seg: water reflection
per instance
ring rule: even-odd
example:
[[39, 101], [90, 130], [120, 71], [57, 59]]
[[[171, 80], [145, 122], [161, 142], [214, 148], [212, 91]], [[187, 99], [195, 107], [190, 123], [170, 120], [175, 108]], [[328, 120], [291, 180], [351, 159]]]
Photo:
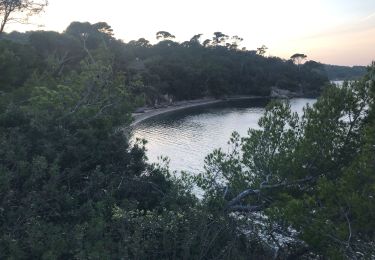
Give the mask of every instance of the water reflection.
[[[147, 156], [151, 162], [157, 162], [160, 155], [169, 157], [171, 161], [170, 166], [171, 170], [197, 172], [203, 169], [204, 157], [215, 149], [221, 147], [226, 151], [228, 148], [227, 143], [233, 131], [238, 131], [240, 135], [245, 136], [249, 128], [258, 128], [257, 122], [264, 112], [264, 108], [269, 101], [268, 99], [248, 99], [246, 100], [240, 100], [223, 102], [206, 106], [191, 108], [168, 113], [157, 116], [144, 121], [137, 125], [132, 133], [133, 139], [138, 138], [143, 138], [147, 140]], [[313, 99], [291, 99], [292, 110], [296, 112], [301, 112], [303, 107], [307, 103], [311, 104], [316, 101]]]

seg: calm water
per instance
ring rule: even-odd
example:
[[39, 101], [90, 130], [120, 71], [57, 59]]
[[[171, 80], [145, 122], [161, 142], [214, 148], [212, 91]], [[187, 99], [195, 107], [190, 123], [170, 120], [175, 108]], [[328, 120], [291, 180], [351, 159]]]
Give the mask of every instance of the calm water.
[[[160, 156], [167, 156], [170, 160], [170, 170], [197, 172], [203, 169], [204, 161], [205, 156], [217, 148], [221, 147], [225, 151], [229, 149], [227, 143], [233, 131], [239, 132], [241, 136], [245, 136], [249, 128], [258, 128], [257, 122], [264, 112], [264, 108], [269, 101], [265, 99], [249, 99], [243, 100], [229, 101], [211, 105], [186, 109], [168, 113], [157, 116], [144, 121], [137, 125], [132, 133], [134, 138], [143, 138], [147, 140], [147, 156], [151, 162], [158, 162]], [[307, 103], [313, 104], [315, 99], [305, 99], [299, 98], [290, 100], [293, 111], [302, 112], [303, 106]]]
[[335, 84], [339, 86], [342, 86], [344, 82], [344, 80], [334, 80], [330, 82], [334, 84]]

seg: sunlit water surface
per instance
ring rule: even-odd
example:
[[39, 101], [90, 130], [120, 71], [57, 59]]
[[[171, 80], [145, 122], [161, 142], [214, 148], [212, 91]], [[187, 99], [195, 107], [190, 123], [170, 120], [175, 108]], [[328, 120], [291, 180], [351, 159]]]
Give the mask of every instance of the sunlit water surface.
[[[135, 127], [132, 132], [132, 141], [136, 138], [146, 139], [148, 142], [146, 146], [147, 150], [147, 156], [150, 162], [160, 162], [159, 156], [167, 156], [170, 160], [170, 169], [178, 171], [187, 171], [195, 173], [203, 169], [204, 161], [205, 156], [217, 148], [221, 148], [225, 151], [229, 149], [228, 141], [233, 131], [237, 131], [242, 136], [246, 136], [249, 128], [258, 128], [257, 122], [264, 112], [269, 99], [247, 99], [245, 100], [227, 101], [210, 105], [186, 109], [163, 114], [149, 119], [142, 122]], [[290, 100], [292, 110], [301, 114], [304, 106], [308, 103], [313, 104], [315, 99], [296, 98]]]

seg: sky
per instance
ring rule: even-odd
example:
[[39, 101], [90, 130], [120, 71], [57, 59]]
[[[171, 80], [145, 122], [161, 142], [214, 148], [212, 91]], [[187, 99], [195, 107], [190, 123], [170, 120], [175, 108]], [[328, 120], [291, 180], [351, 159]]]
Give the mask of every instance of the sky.
[[222, 0], [108, 0], [104, 1], [94, 0], [49, 0], [49, 5], [43, 14], [32, 18], [30, 25], [23, 25], [11, 24], [5, 30], [9, 32], [13, 30], [25, 31], [30, 30], [52, 30], [62, 32], [73, 21], [89, 22], [94, 23], [103, 21], [111, 25], [117, 38], [128, 41], [144, 37], [152, 42], [156, 42], [155, 35], [157, 31], [167, 31], [176, 36], [176, 40], [181, 42], [190, 39], [194, 34], [202, 33], [204, 38], [211, 38], [213, 32], [219, 31], [231, 36], [237, 35], [243, 38], [242, 46], [250, 50], [264, 45], [268, 46], [268, 55], [281, 57], [287, 59], [295, 53], [303, 53], [307, 55], [308, 59], [330, 64], [345, 65], [369, 65], [375, 58], [375, 0]]

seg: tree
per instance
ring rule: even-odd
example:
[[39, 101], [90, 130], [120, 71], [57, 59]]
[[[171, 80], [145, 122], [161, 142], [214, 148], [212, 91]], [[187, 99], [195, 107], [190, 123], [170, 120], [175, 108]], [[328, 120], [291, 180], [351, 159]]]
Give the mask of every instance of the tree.
[[197, 34], [193, 36], [190, 40], [183, 43], [181, 45], [189, 48], [192, 47], [200, 47], [202, 46], [200, 42], [200, 37], [201, 39], [202, 34]]
[[297, 66], [300, 67], [300, 66], [307, 57], [305, 54], [295, 53], [297, 54], [295, 54], [290, 57]]
[[0, 0], [0, 15], [1, 19], [0, 26], [0, 34], [2, 34], [6, 25], [10, 22], [23, 23], [27, 23], [29, 17], [38, 14], [43, 11], [48, 2], [47, 0]]
[[229, 36], [224, 34], [221, 32], [214, 32], [214, 37], [212, 39], [212, 44], [215, 46], [225, 46], [226, 39], [227, 41], [229, 37]]
[[160, 40], [171, 40], [175, 38], [175, 36], [166, 31], [158, 31], [156, 34], [156, 39], [158, 40], [162, 39]]
[[101, 22], [93, 24], [93, 28], [97, 30], [97, 31], [102, 33], [108, 36], [112, 37], [114, 34], [113, 35], [113, 30], [110, 25], [109, 25], [105, 22]]
[[40, 64], [36, 51], [29, 45], [20, 44], [8, 41], [0, 41], [0, 92], [7, 92], [13, 90], [22, 86], [25, 82], [31, 75], [35, 69], [37, 69]]
[[232, 50], [238, 50], [238, 48], [240, 44], [243, 40], [244, 39], [236, 35], [231, 37], [232, 43], [228, 43], [226, 44], [229, 49]]
[[262, 47], [257, 48], [257, 54], [263, 56], [264, 56], [268, 48], [264, 45], [260, 46]]
[[147, 48], [151, 47], [151, 45], [149, 41], [144, 38], [141, 38], [137, 40], [135, 44], [138, 46], [142, 47], [146, 47]]
[[211, 40], [209, 39], [207, 39], [203, 41], [202, 45], [205, 47], [207, 47], [211, 45]]
[[202, 34], [197, 34], [193, 36], [190, 40], [191, 43], [199, 43], [200, 37], [201, 39]]

